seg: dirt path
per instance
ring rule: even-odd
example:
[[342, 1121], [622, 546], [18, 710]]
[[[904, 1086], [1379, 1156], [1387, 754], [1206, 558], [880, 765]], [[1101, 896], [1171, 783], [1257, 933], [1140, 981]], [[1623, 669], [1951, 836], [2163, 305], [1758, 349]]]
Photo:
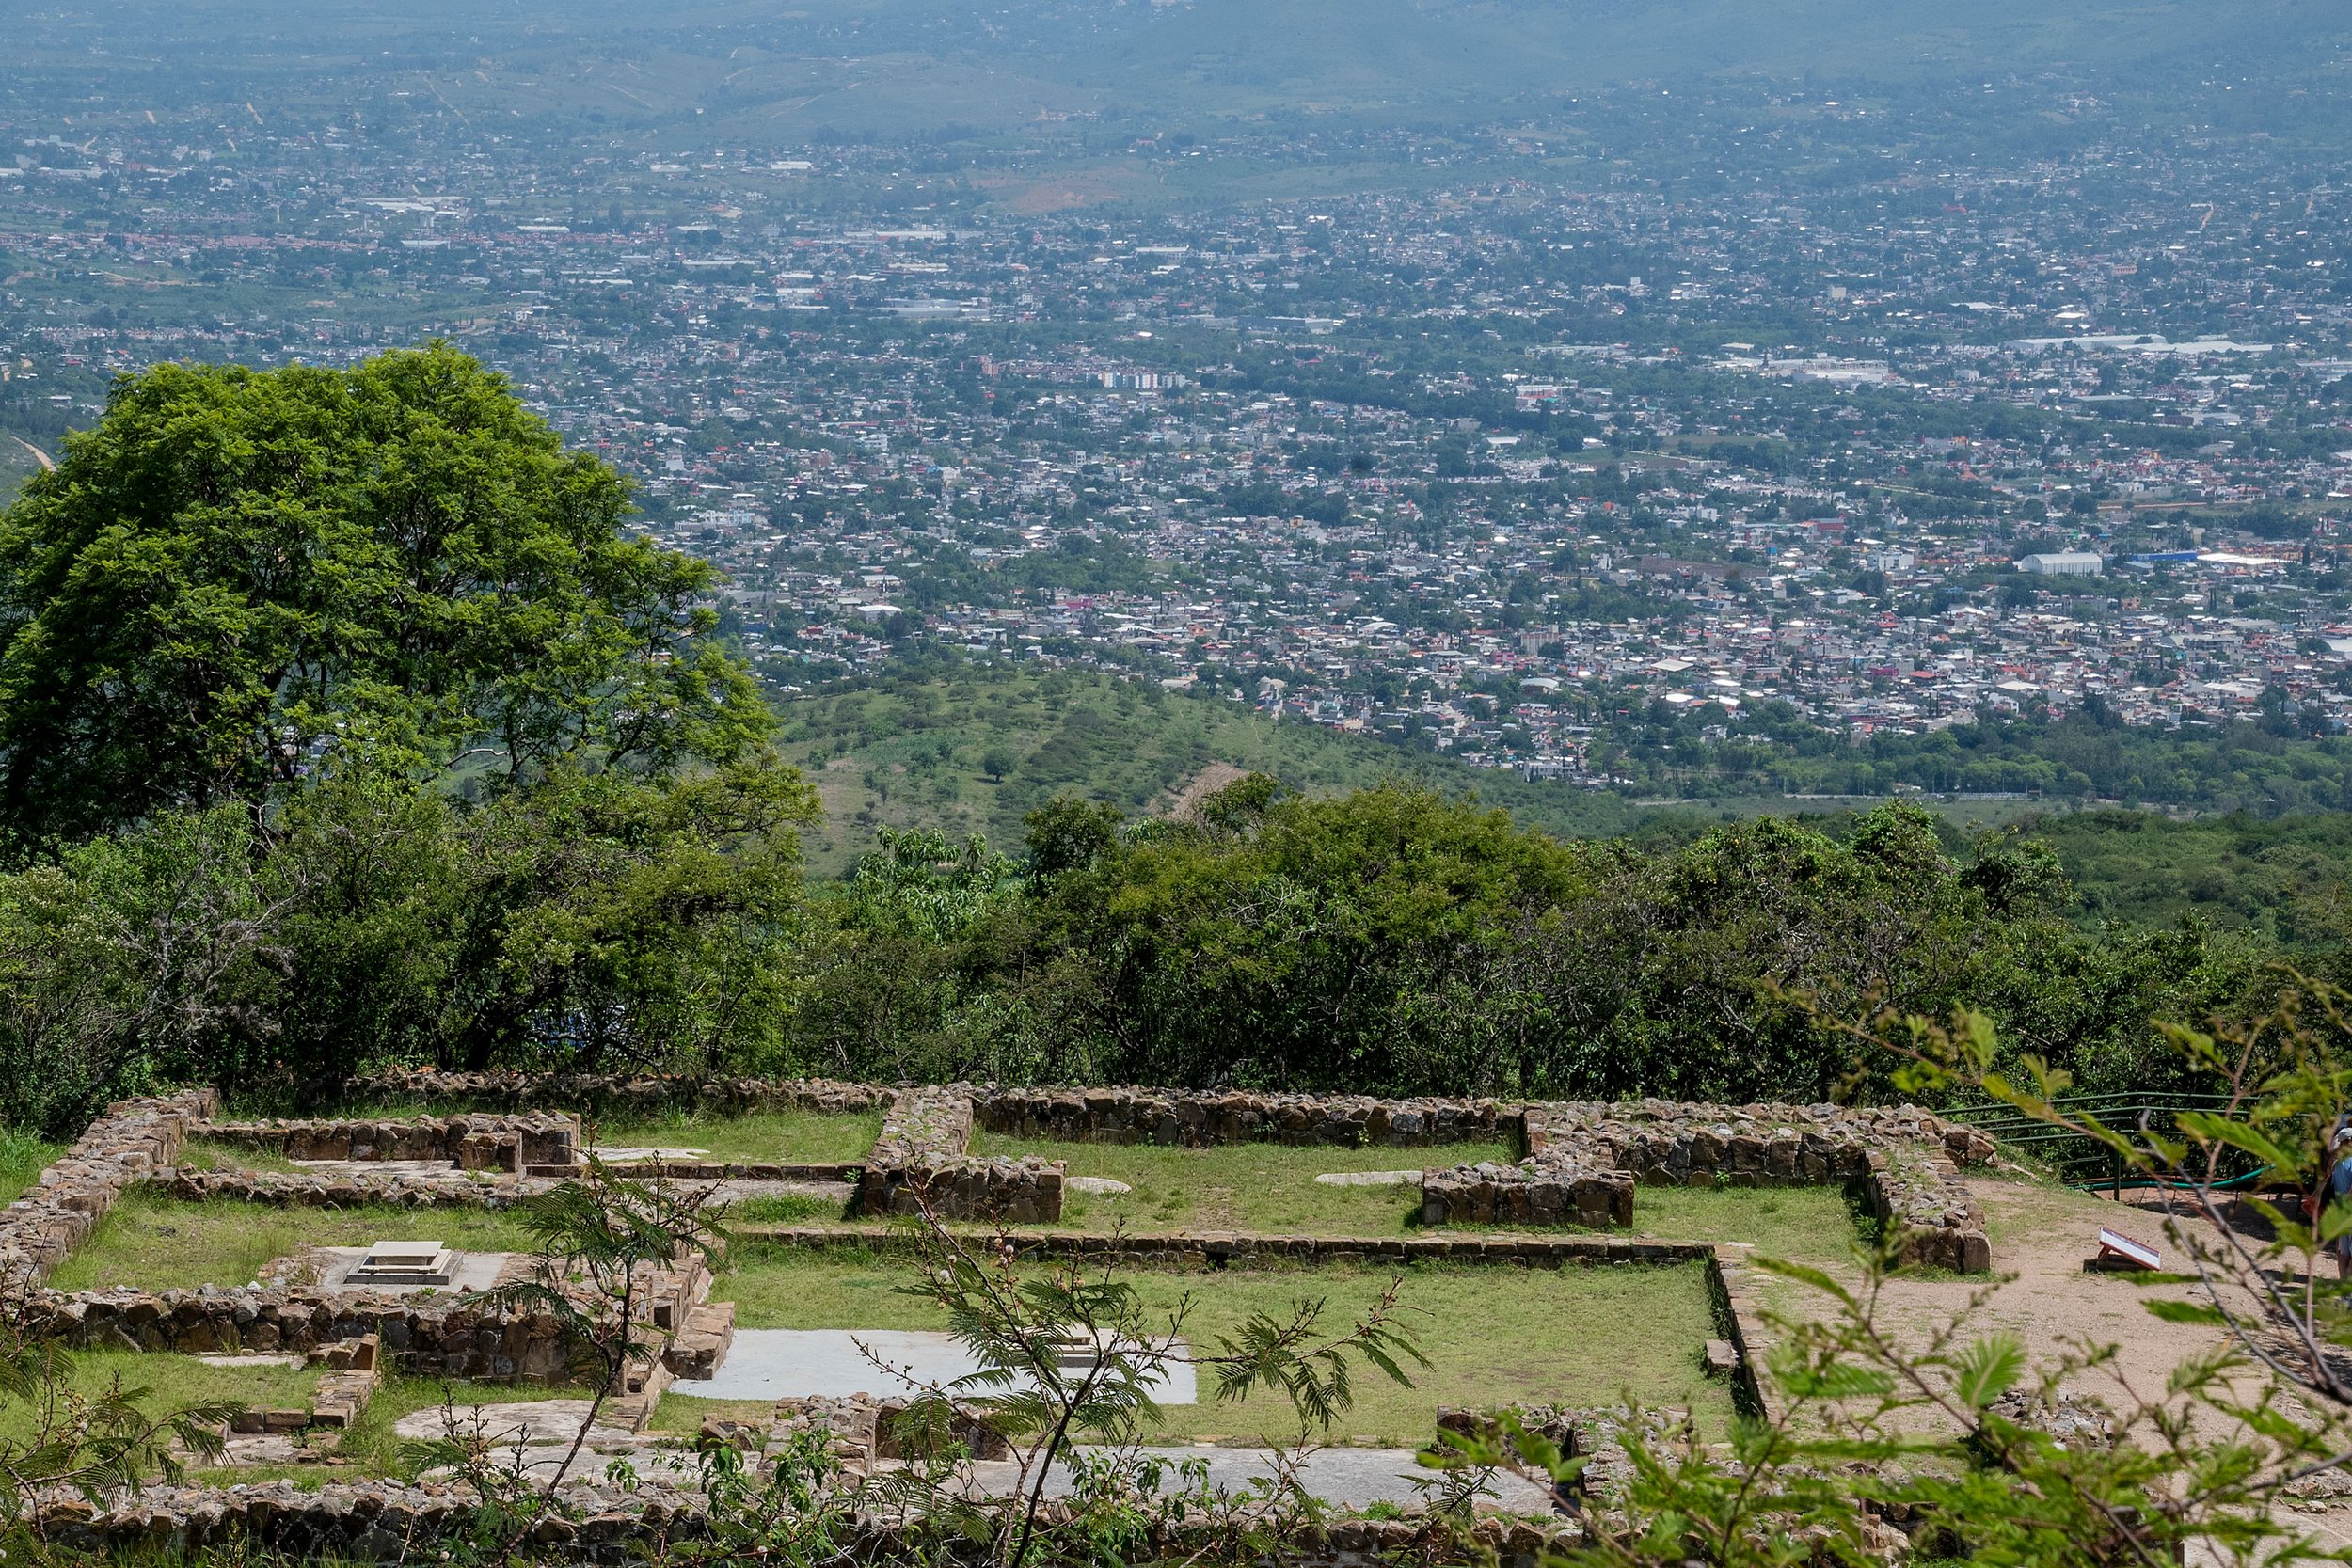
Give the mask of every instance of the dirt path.
[[56, 463], [47, 452], [20, 436], [10, 436], [16, 443], [31, 455], [45, 472], [55, 472]]
[[1204, 767], [1174, 795], [1163, 814], [1167, 819], [1179, 822], [1191, 819], [1210, 796], [1249, 776], [1248, 770], [1224, 762], [1212, 762]]
[[[2181, 1261], [2164, 1235], [2164, 1216], [2153, 1201], [2120, 1203], [2035, 1183], [1973, 1176], [1969, 1183], [1986, 1211], [1998, 1275], [2015, 1276], [1994, 1288], [1971, 1279], [1898, 1279], [1886, 1288], [1886, 1318], [1900, 1337], [1916, 1345], [1934, 1328], [1965, 1312], [1979, 1292], [1991, 1292], [1970, 1317], [1963, 1340], [2001, 1330], [2016, 1335], [2026, 1345], [2029, 1367], [2041, 1367], [2090, 1346], [2117, 1346], [2112, 1365], [2071, 1375], [2064, 1386], [2121, 1407], [2134, 1397], [2161, 1398], [2170, 1372], [2184, 1360], [2209, 1352], [2228, 1337], [2222, 1329], [2162, 1322], [2142, 1305], [2155, 1299], [2197, 1300], [2201, 1288], [2191, 1285], [2140, 1286], [2125, 1275], [2084, 1273], [2083, 1262], [2097, 1251], [2097, 1231], [2104, 1226], [2162, 1249], [2168, 1267]], [[2310, 1531], [2330, 1549], [2352, 1545], [2352, 1507], [2333, 1499], [2292, 1505], [2291, 1525]], [[2253, 1316], [2251, 1298], [2239, 1295], [2233, 1305]], [[2217, 1418], [2209, 1421], [2208, 1437], [2225, 1436]], [[2250, 1369], [2242, 1375], [2250, 1382], [2262, 1374]]]
[[[2097, 1251], [2097, 1232], [2104, 1225], [2139, 1241], [2164, 1248], [2162, 1213], [2063, 1189], [2021, 1181], [1971, 1178], [1970, 1185], [1986, 1211], [1997, 1274], [2016, 1276], [1994, 1289], [1972, 1319], [1975, 1334], [2008, 1331], [2024, 1341], [2031, 1364], [2044, 1364], [2088, 1345], [2114, 1344], [2119, 1350], [2111, 1373], [2090, 1372], [2074, 1380], [2082, 1392], [2116, 1400], [2122, 1392], [2117, 1381], [2154, 1397], [2178, 1363], [2211, 1350], [2223, 1336], [2213, 1328], [2163, 1322], [2148, 1313], [2143, 1303], [2156, 1299], [2190, 1300], [2200, 1293], [2194, 1285], [2140, 1286], [2125, 1275], [2084, 1273], [2083, 1262]], [[1897, 1280], [1886, 1295], [1895, 1322], [1915, 1335], [1963, 1311], [1984, 1286], [1979, 1280]]]

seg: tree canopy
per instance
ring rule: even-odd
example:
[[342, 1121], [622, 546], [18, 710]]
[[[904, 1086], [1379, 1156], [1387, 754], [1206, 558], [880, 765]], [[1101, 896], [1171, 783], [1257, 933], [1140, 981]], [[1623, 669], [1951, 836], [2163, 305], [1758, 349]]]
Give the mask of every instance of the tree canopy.
[[265, 804], [344, 761], [425, 772], [461, 762], [516, 779], [577, 754], [661, 766], [691, 756], [729, 760], [763, 735], [769, 716], [747, 673], [703, 638], [715, 620], [694, 602], [714, 580], [708, 565], [628, 532], [628, 483], [600, 458], [572, 451], [494, 375], [456, 349], [437, 344], [377, 356], [348, 370], [166, 364], [119, 381], [96, 427], [70, 439], [56, 471], [36, 477], [0, 521], [0, 822], [24, 840], [75, 840], [169, 809]]

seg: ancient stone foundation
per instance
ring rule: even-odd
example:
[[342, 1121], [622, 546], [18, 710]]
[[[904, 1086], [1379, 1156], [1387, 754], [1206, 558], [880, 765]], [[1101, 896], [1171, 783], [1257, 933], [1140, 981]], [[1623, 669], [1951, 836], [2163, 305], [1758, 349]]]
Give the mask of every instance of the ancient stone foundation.
[[1196, 1148], [1256, 1142], [1344, 1147], [1409, 1147], [1518, 1138], [1518, 1109], [1491, 1100], [1378, 1099], [1364, 1096], [1184, 1091], [1130, 1087], [1011, 1088], [989, 1085], [968, 1090], [980, 1127], [992, 1132], [1064, 1141], [1123, 1144], [1146, 1143]]
[[[155, 1487], [103, 1508], [73, 1496], [46, 1497], [26, 1521], [43, 1539], [69, 1551], [93, 1554], [130, 1550], [164, 1555], [191, 1554], [206, 1548], [256, 1548], [299, 1559], [381, 1562], [429, 1560], [469, 1529], [477, 1503], [468, 1489], [448, 1483], [335, 1482], [310, 1490], [288, 1481], [271, 1481], [230, 1491], [194, 1485]], [[551, 1514], [533, 1527], [532, 1543], [576, 1562], [620, 1565], [658, 1557], [665, 1545], [708, 1536], [701, 1495], [649, 1479], [628, 1484], [584, 1477], [563, 1489], [569, 1514]], [[1279, 1547], [1281, 1559], [1301, 1568], [1381, 1568], [1399, 1560], [1422, 1540], [1418, 1521], [1340, 1518], [1292, 1533]], [[1496, 1568], [1532, 1568], [1585, 1541], [1584, 1526], [1572, 1518], [1538, 1523], [1484, 1516], [1468, 1527], [1458, 1560], [1492, 1562]], [[844, 1562], [897, 1562], [926, 1555], [892, 1521], [871, 1520], [848, 1526], [839, 1551]], [[1216, 1544], [1194, 1529], [1132, 1546], [1140, 1560], [1202, 1556]]]
[[217, 1109], [217, 1096], [212, 1089], [196, 1089], [163, 1098], [125, 1101], [109, 1107], [57, 1161], [44, 1170], [31, 1189], [0, 1212], [0, 1288], [13, 1291], [38, 1282], [88, 1236], [124, 1189], [171, 1166], [193, 1125], [209, 1118]]
[[1065, 1171], [1060, 1164], [1029, 1158], [975, 1157], [966, 1153], [975, 1124], [975, 1101], [961, 1086], [910, 1088], [897, 1096], [863, 1170], [858, 1197], [860, 1210], [867, 1215], [912, 1214], [926, 1207], [938, 1218], [998, 1220], [1008, 1223], [1039, 1223], [1061, 1217]]
[[450, 1162], [461, 1169], [519, 1172], [533, 1167], [568, 1171], [576, 1165], [582, 1137], [578, 1115], [543, 1113], [463, 1115], [442, 1117], [230, 1122], [207, 1124], [201, 1131], [208, 1138], [269, 1151], [292, 1161], [349, 1162]]
[[541, 1074], [505, 1071], [464, 1072], [404, 1069], [344, 1080], [334, 1094], [340, 1103], [412, 1102], [498, 1112], [543, 1109], [596, 1115], [679, 1113], [721, 1117], [786, 1110], [802, 1110], [831, 1114], [861, 1114], [886, 1107], [899, 1091], [888, 1086], [815, 1079], [771, 1080], [658, 1075]]

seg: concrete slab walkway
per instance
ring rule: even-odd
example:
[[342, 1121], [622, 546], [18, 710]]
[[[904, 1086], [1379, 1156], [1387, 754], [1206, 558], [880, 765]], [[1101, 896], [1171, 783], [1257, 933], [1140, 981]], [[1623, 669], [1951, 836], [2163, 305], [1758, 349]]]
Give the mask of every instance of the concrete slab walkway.
[[[769, 1400], [791, 1397], [846, 1397], [865, 1393], [885, 1398], [903, 1397], [920, 1386], [945, 1384], [977, 1370], [977, 1364], [954, 1336], [937, 1331], [738, 1329], [724, 1361], [710, 1379], [675, 1381], [668, 1391], [680, 1396], [724, 1400]], [[1193, 1367], [1168, 1366], [1152, 1392], [1162, 1404], [1193, 1404], [1198, 1399]]]

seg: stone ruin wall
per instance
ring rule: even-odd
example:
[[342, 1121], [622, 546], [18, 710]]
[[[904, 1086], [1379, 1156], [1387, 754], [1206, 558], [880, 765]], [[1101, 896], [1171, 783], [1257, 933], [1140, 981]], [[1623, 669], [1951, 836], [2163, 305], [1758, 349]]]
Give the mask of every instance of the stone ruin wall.
[[859, 1208], [867, 1215], [914, 1214], [926, 1203], [938, 1217], [949, 1219], [1000, 1219], [1013, 1224], [1057, 1220], [1061, 1216], [1065, 1172], [1061, 1164], [1030, 1158], [979, 1157], [967, 1153], [976, 1122], [976, 1100], [961, 1086], [923, 1086], [899, 1091], [886, 1116], [881, 1134], [870, 1150], [859, 1182]]
[[395, 1069], [342, 1081], [333, 1095], [340, 1103], [409, 1102], [492, 1112], [548, 1110], [591, 1116], [682, 1114], [722, 1117], [787, 1110], [836, 1114], [862, 1114], [887, 1108], [900, 1091], [891, 1086], [818, 1079], [778, 1080], [658, 1075], [531, 1073], [513, 1071], [447, 1072], [429, 1069]]
[[[407, 1294], [361, 1291], [323, 1291], [302, 1282], [279, 1280], [238, 1287], [148, 1291], [129, 1288], [72, 1293], [35, 1290], [24, 1303], [32, 1334], [76, 1348], [146, 1353], [320, 1354], [331, 1363], [334, 1348], [373, 1336], [384, 1366], [415, 1375], [495, 1382], [569, 1383], [575, 1377], [558, 1317], [541, 1307], [503, 1305], [477, 1294]], [[655, 1328], [678, 1337], [672, 1345], [691, 1365], [714, 1358], [691, 1344], [686, 1331], [710, 1283], [707, 1269], [697, 1259], [650, 1273], [644, 1291], [646, 1321]], [[511, 1277], [527, 1275], [530, 1258], [510, 1259]]]
[[191, 1129], [217, 1114], [218, 1095], [210, 1088], [184, 1091], [171, 1096], [119, 1101], [109, 1107], [24, 1193], [0, 1212], [0, 1288], [11, 1292], [35, 1285], [87, 1238], [125, 1188], [172, 1167]]
[[[886, 1108], [882, 1133], [855, 1175], [865, 1213], [914, 1213], [919, 1190], [942, 1217], [1033, 1223], [1060, 1217], [1064, 1172], [1051, 1162], [971, 1156], [972, 1131], [1067, 1141], [1199, 1148], [1259, 1141], [1301, 1146], [1409, 1148], [1471, 1141], [1518, 1141], [1527, 1157], [1429, 1172], [1423, 1182], [1427, 1223], [1630, 1227], [1635, 1184], [1854, 1185], [1876, 1216], [1903, 1227], [1907, 1259], [1973, 1273], [1991, 1266], [1982, 1215], [1962, 1182], [1959, 1167], [1990, 1157], [1990, 1140], [1915, 1107], [1729, 1106], [1671, 1102], [1557, 1102], [1109, 1087], [880, 1086], [815, 1080], [771, 1081], [415, 1071], [352, 1081], [346, 1094], [519, 1106], [558, 1104], [566, 1096], [608, 1105], [699, 1109], [708, 1114], [784, 1106], [834, 1113]], [[235, 1196], [284, 1202], [496, 1200], [446, 1183], [313, 1183], [263, 1177], [242, 1181], [187, 1179], [188, 1196]], [[249, 1124], [222, 1132], [311, 1149], [294, 1158], [339, 1158], [347, 1126], [350, 1148], [406, 1148], [417, 1122]], [[483, 1123], [455, 1116], [437, 1121], [452, 1132], [429, 1158], [467, 1158], [466, 1138], [500, 1137], [522, 1117]], [[548, 1173], [560, 1167], [551, 1140], [548, 1148], [498, 1152]]]
[[1989, 1136], [1914, 1106], [1847, 1108], [1830, 1104], [1727, 1106], [1647, 1100], [1636, 1102], [1541, 1102], [1526, 1105], [1520, 1121], [1527, 1157], [1510, 1167], [1489, 1163], [1427, 1173], [1423, 1187], [1425, 1223], [1566, 1223], [1630, 1225], [1634, 1185], [1764, 1187], [1854, 1184], [1876, 1217], [1901, 1227], [1904, 1260], [1974, 1273], [1990, 1269], [1992, 1259], [1983, 1212], [1962, 1182], [1960, 1166], [1989, 1162], [1994, 1148]]
[[582, 1141], [580, 1118], [572, 1113], [527, 1112], [388, 1118], [270, 1120], [207, 1123], [201, 1130], [203, 1137], [275, 1153], [288, 1160], [327, 1162], [450, 1162], [465, 1171], [569, 1171], [577, 1166]]
[[[641, 1108], [867, 1110], [886, 1104], [891, 1116], [862, 1172], [876, 1212], [906, 1212], [918, 1183], [953, 1217], [1052, 1217], [1059, 1212], [1061, 1167], [1045, 1162], [976, 1159], [967, 1152], [974, 1126], [1018, 1135], [1200, 1147], [1245, 1141], [1394, 1147], [1519, 1137], [1528, 1152], [1522, 1161], [1428, 1172], [1423, 1196], [1450, 1219], [1629, 1226], [1634, 1184], [1857, 1185], [1881, 1217], [1902, 1226], [1912, 1259], [1971, 1272], [1991, 1266], [1982, 1213], [1961, 1182], [1961, 1167], [1991, 1157], [1989, 1139], [1915, 1108], [1514, 1103], [1113, 1089], [882, 1088], [805, 1081], [786, 1085], [436, 1074], [437, 1086], [495, 1101], [506, 1116], [343, 1123], [212, 1124], [217, 1098], [208, 1089], [114, 1105], [0, 1219], [0, 1272], [29, 1286], [87, 1236], [124, 1188], [169, 1171], [188, 1135], [239, 1137], [306, 1159], [452, 1159], [477, 1133], [509, 1137], [521, 1163], [519, 1108], [555, 1105], [579, 1093]], [[141, 1350], [299, 1352], [334, 1358], [373, 1335], [386, 1365], [419, 1373], [486, 1380], [567, 1380], [569, 1366], [552, 1316], [448, 1297], [322, 1293], [296, 1283], [187, 1291], [32, 1292], [35, 1315], [69, 1343]], [[460, 1521], [465, 1502], [448, 1489], [361, 1481], [307, 1493], [274, 1482], [231, 1494], [207, 1488], [155, 1489], [108, 1511], [61, 1497], [40, 1506], [53, 1538], [87, 1546], [164, 1541], [192, 1547], [243, 1533], [282, 1548], [381, 1560], [404, 1557]], [[1209, 1268], [1273, 1253], [1298, 1261], [1434, 1257], [1534, 1266], [1704, 1261], [1750, 1376], [1765, 1343], [1751, 1343], [1753, 1283], [1708, 1246], [1610, 1237], [1518, 1235], [1381, 1238], [1188, 1237], [1151, 1259]], [[693, 1496], [655, 1492], [591, 1510], [575, 1539], [584, 1560], [633, 1558], [652, 1540], [699, 1529]], [[1401, 1525], [1345, 1521], [1308, 1554], [1307, 1561], [1368, 1568]], [[1529, 1563], [1545, 1540], [1525, 1525], [1494, 1524], [1503, 1560]], [[673, 1329], [687, 1329], [695, 1296], [683, 1281], [656, 1308]], [[532, 1134], [579, 1140], [574, 1117], [530, 1117]], [[198, 1189], [238, 1177], [308, 1189], [316, 1179], [203, 1172]], [[1112, 1244], [1107, 1237], [1024, 1238], [1056, 1251]], [[405, 1080], [378, 1080], [379, 1093], [417, 1095]], [[808, 1245], [834, 1244], [835, 1233], [812, 1229]], [[679, 1347], [700, 1368], [710, 1348]], [[458, 1181], [481, 1186], [497, 1164]]]
[[[462, 1486], [430, 1482], [336, 1481], [313, 1488], [276, 1480], [228, 1491], [193, 1484], [151, 1487], [129, 1498], [101, 1506], [76, 1496], [46, 1496], [26, 1521], [45, 1540], [69, 1551], [91, 1554], [134, 1550], [162, 1556], [191, 1555], [207, 1548], [256, 1548], [307, 1560], [397, 1563], [447, 1556], [441, 1544], [467, 1540], [474, 1525], [475, 1498]], [[565, 1485], [562, 1498], [580, 1517], [548, 1516], [536, 1527], [532, 1540], [576, 1561], [617, 1567], [662, 1556], [662, 1545], [708, 1537], [701, 1494], [649, 1478], [628, 1485], [583, 1477]], [[1422, 1542], [1419, 1521], [1340, 1517], [1298, 1530], [1280, 1544], [1279, 1557], [1300, 1568], [1388, 1568]], [[1536, 1568], [1585, 1540], [1584, 1527], [1573, 1518], [1543, 1523], [1486, 1515], [1468, 1527], [1467, 1560], [1489, 1560], [1498, 1568]], [[853, 1563], [913, 1561], [916, 1547], [887, 1519], [866, 1519], [848, 1526], [840, 1560]], [[1136, 1547], [1139, 1557], [1154, 1560], [1199, 1556], [1215, 1544], [1196, 1528]]]
[[989, 1085], [967, 1088], [979, 1126], [992, 1132], [1063, 1141], [1201, 1148], [1255, 1142], [1344, 1147], [1412, 1147], [1517, 1138], [1519, 1134], [1519, 1108], [1497, 1101], [1423, 1098], [1387, 1100], [1365, 1096], [1174, 1090], [1129, 1087], [1009, 1088]]

